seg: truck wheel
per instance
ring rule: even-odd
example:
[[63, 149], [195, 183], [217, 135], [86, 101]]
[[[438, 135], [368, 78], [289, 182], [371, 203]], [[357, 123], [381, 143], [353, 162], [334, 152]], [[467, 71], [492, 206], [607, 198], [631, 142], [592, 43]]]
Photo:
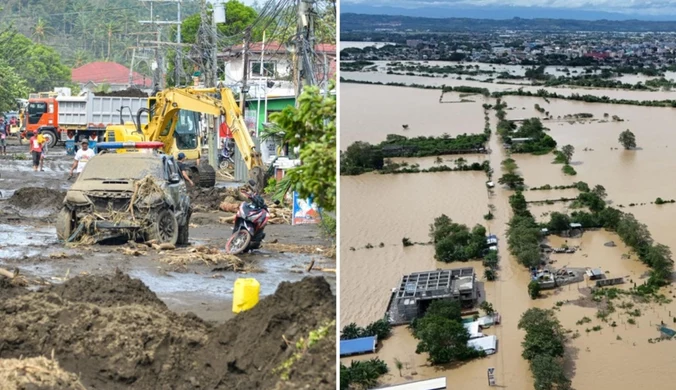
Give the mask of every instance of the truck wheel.
[[58, 239], [65, 241], [67, 241], [73, 233], [74, 229], [73, 212], [66, 207], [63, 207], [60, 211], [57, 216], [56, 223], [56, 230]]
[[197, 176], [195, 181], [193, 178], [193, 182], [198, 186], [204, 188], [211, 188], [215, 186], [216, 178], [216, 171], [212, 166], [204, 162], [194, 167], [196, 170], [196, 176], [194, 173], [193, 177]]
[[179, 229], [177, 221], [175, 217], [171, 211], [165, 208], [157, 211], [151, 218], [150, 225], [146, 230], [146, 241], [155, 241], [159, 244], [166, 243], [173, 245], [177, 244], [179, 236]]
[[53, 147], [58, 143], [59, 139], [57, 137], [57, 133], [52, 130], [44, 130], [39, 133], [41, 134], [45, 137], [48, 148], [52, 148]]

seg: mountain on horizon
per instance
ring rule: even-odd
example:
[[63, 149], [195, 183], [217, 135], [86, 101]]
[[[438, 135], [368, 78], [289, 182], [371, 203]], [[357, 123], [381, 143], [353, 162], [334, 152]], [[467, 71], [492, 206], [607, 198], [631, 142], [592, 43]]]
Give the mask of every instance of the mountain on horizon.
[[517, 18], [528, 19], [563, 19], [591, 21], [596, 20], [609, 20], [676, 21], [676, 15], [653, 15], [627, 14], [615, 12], [594, 11], [568, 8], [532, 7], [503, 6], [499, 7], [491, 6], [433, 7], [411, 8], [388, 6], [375, 6], [341, 2], [341, 13], [351, 13], [373, 15], [385, 15], [419, 17], [440, 18], [456, 18], [493, 19], [497, 20]]

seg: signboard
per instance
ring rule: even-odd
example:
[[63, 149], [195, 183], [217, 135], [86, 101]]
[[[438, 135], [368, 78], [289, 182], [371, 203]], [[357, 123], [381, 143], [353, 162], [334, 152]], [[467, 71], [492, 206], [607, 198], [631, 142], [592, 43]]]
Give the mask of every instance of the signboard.
[[312, 198], [303, 199], [299, 198], [298, 194], [294, 191], [293, 196], [292, 221], [292, 225], [307, 224], [318, 224], [321, 220], [320, 211], [316, 204], [312, 202]]
[[494, 386], [496, 385], [494, 373], [495, 373], [495, 369], [494, 367], [490, 367], [487, 371], [488, 377], [488, 385], [490, 386]]

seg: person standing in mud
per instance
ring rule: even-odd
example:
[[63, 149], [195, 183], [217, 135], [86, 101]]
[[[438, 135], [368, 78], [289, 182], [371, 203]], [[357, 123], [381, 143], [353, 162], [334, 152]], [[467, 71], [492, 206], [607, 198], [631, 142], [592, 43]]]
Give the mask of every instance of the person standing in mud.
[[94, 151], [88, 148], [89, 144], [88, 140], [86, 138], [81, 141], [81, 148], [77, 152], [75, 156], [73, 164], [70, 171], [69, 179], [73, 177], [73, 173], [74, 171], [79, 175], [82, 171], [86, 165], [89, 160], [95, 156]]
[[41, 134], [38, 134], [37, 138], [42, 150], [41, 152], [39, 168], [40, 171], [44, 171], [43, 167], [44, 161], [47, 151], [48, 146], [46, 142], [46, 138]]
[[42, 146], [39, 141], [37, 134], [33, 134], [29, 141], [31, 156], [32, 154], [33, 167], [33, 171], [36, 172], [38, 171], [41, 162], [42, 152]]
[[188, 174], [188, 169], [186, 165], [185, 164], [186, 155], [182, 152], [181, 151], [178, 155], [178, 166], [182, 176], [191, 186], [194, 186], [194, 183], [190, 178]]
[[5, 126], [4, 120], [5, 119], [0, 117], [0, 145], [2, 149], [2, 155], [6, 155], [6, 140], [8, 136], [8, 128], [9, 127]]

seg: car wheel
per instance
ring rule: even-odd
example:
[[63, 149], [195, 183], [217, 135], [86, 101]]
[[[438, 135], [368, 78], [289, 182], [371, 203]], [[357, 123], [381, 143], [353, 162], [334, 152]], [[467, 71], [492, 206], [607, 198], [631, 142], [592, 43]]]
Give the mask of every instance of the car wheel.
[[60, 240], [67, 241], [73, 233], [74, 229], [73, 212], [66, 207], [63, 207], [60, 211], [57, 216], [56, 223], [56, 228], [57, 236]]
[[175, 217], [171, 211], [167, 209], [160, 209], [155, 213], [147, 230], [146, 237], [147, 241], [155, 241], [159, 244], [168, 243], [166, 244], [176, 245], [179, 237], [179, 229], [177, 221]]

